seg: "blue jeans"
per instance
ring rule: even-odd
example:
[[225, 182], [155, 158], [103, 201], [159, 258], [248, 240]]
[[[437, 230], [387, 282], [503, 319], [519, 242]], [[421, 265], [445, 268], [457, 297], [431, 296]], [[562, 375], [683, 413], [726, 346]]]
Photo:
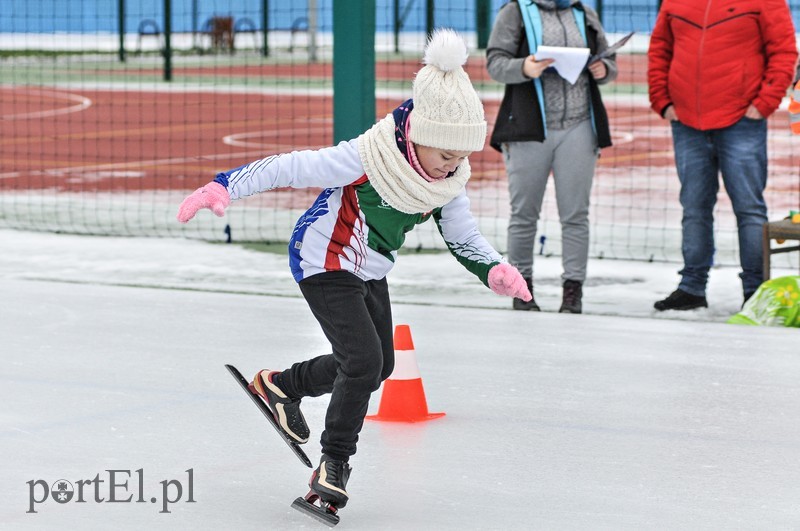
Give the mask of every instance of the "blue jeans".
[[679, 288], [691, 294], [701, 296], [705, 295], [707, 281], [714, 254], [713, 213], [719, 189], [719, 177], [720, 172], [737, 220], [740, 264], [742, 268], [740, 275], [744, 294], [752, 294], [763, 281], [762, 246], [762, 226], [767, 220], [767, 210], [763, 195], [767, 179], [767, 124], [765, 119], [757, 120], [743, 118], [726, 128], [703, 131], [691, 128], [676, 121], [672, 122], [673, 141], [677, 171], [681, 186], [680, 201], [683, 208], [682, 229], [682, 250], [684, 261]]

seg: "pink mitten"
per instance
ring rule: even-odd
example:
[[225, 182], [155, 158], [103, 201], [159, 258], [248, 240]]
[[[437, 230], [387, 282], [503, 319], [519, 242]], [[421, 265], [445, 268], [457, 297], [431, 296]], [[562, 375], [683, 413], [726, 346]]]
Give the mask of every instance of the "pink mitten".
[[500, 263], [490, 269], [488, 276], [488, 283], [491, 290], [500, 295], [516, 297], [526, 302], [531, 300], [532, 296], [527, 287], [525, 280], [515, 267], [507, 263]]
[[193, 192], [183, 200], [179, 208], [177, 220], [182, 223], [186, 223], [194, 217], [198, 210], [205, 208], [211, 209], [216, 216], [223, 217], [225, 209], [230, 205], [231, 200], [226, 188], [216, 182], [211, 182]]

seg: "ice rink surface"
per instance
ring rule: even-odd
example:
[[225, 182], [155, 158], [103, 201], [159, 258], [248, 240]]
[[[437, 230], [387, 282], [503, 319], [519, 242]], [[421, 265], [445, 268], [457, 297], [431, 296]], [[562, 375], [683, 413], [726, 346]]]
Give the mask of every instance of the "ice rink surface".
[[[461, 304], [459, 266], [447, 271], [457, 295], [424, 304], [414, 300], [413, 279], [440, 265], [438, 259], [419, 257], [398, 273], [394, 321], [410, 325], [430, 410], [447, 412], [443, 418], [420, 424], [365, 423], [348, 488], [352, 501], [341, 512], [341, 530], [704, 529], [792, 529], [800, 527], [800, 356], [797, 330], [726, 325], [711, 310], [675, 319], [649, 315], [650, 291], [639, 302], [632, 292], [650, 285], [651, 275], [639, 265], [616, 264], [622, 278], [636, 270], [641, 282], [608, 287], [624, 302], [619, 315], [611, 315], [594, 299], [602, 287], [589, 291], [586, 315], [511, 312], [506, 302], [480, 291], [490, 304]], [[197, 242], [66, 237], [3, 232], [8, 251], [0, 260], [0, 330], [3, 370], [0, 374], [0, 500], [0, 528], [17, 530], [196, 529], [326, 529], [290, 507], [291, 500], [305, 493], [310, 472], [288, 450], [222, 366], [232, 362], [248, 377], [261, 368], [284, 368], [294, 361], [326, 352], [329, 346], [289, 278], [284, 293], [225, 293], [224, 273], [241, 280], [249, 255]], [[305, 449], [317, 461], [326, 398], [303, 401], [312, 436]], [[75, 488], [72, 500], [58, 504], [46, 491], [62, 479]], [[185, 286], [173, 278], [179, 267], [170, 261], [194, 256], [195, 266]], [[215, 264], [218, 277], [213, 283], [202, 265]], [[251, 252], [268, 272], [272, 269], [265, 255]], [[214, 254], [223, 251], [236, 259], [217, 263]], [[734, 306], [735, 292], [715, 306]], [[613, 280], [614, 275], [594, 265], [596, 274]], [[735, 273], [714, 271], [715, 278], [735, 278]], [[376, 412], [380, 394], [374, 394], [369, 411]], [[148, 253], [125, 255], [140, 246], [149, 248]], [[75, 501], [83, 479], [83, 503]]]

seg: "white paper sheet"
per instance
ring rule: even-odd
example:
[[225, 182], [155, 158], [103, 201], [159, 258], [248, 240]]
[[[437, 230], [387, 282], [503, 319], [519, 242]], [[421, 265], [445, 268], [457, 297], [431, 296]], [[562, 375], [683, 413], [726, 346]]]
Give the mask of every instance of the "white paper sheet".
[[535, 56], [537, 61], [544, 59], [554, 59], [555, 61], [551, 66], [556, 69], [560, 76], [566, 80], [571, 84], [575, 83], [586, 65], [590, 54], [589, 48], [539, 46], [536, 51]]

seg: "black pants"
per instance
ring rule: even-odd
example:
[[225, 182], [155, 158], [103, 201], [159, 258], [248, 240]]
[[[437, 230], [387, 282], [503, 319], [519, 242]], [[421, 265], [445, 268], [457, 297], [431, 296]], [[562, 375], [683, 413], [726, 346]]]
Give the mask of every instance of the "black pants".
[[314, 275], [300, 282], [299, 286], [310, 308], [331, 344], [333, 352], [294, 365], [279, 376], [279, 383], [289, 396], [299, 398], [309, 396], [313, 397], [332, 393], [321, 438], [322, 452], [335, 459], [346, 460], [356, 452], [356, 445], [368, 408], [370, 396], [391, 373], [394, 367], [393, 328], [387, 279], [364, 281], [348, 272], [337, 271]]

